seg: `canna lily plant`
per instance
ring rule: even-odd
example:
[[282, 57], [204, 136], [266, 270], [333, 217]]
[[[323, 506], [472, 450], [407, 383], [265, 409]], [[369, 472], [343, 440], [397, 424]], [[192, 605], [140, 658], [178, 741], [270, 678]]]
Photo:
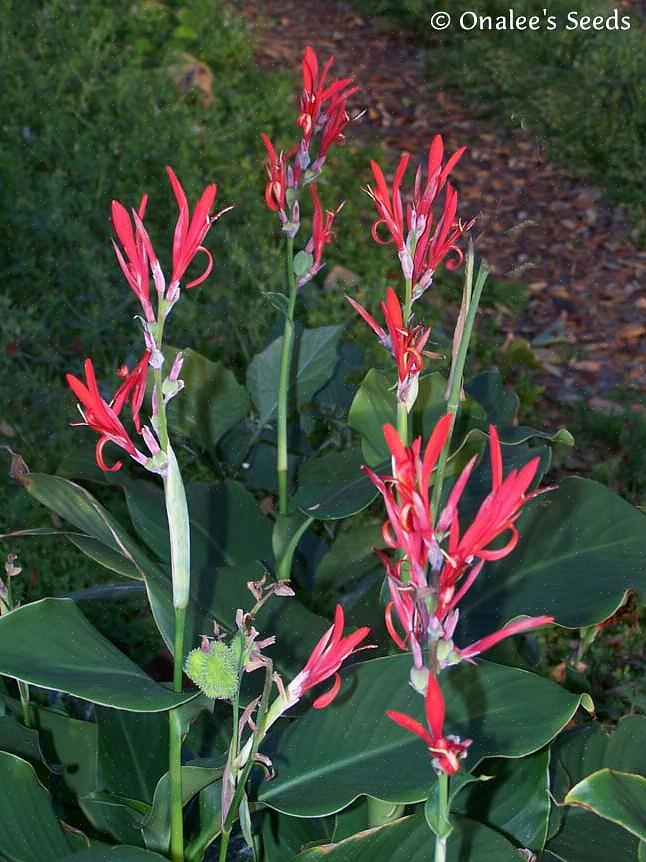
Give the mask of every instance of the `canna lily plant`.
[[[339, 359], [341, 339], [355, 339], [349, 326], [303, 326], [302, 287], [318, 277], [341, 222], [340, 205], [324, 210], [318, 184], [353, 119], [347, 105], [359, 92], [350, 78], [332, 78], [332, 58], [322, 65], [310, 45], [304, 51], [295, 140], [284, 149], [262, 133], [266, 169], [265, 205], [277, 218], [286, 254], [285, 293], [273, 299], [284, 332], [252, 358], [243, 384], [217, 360], [167, 343], [172, 309], [195, 289], [216, 290], [219, 254], [217, 186], [208, 183], [193, 207], [172, 168], [166, 168], [178, 211], [165, 271], [146, 224], [147, 194], [136, 209], [112, 202], [113, 245], [141, 336], [134, 366], [118, 365], [114, 385], [102, 381], [91, 356], [65, 377], [80, 414], [79, 451], [54, 477], [33, 471], [13, 452], [11, 478], [55, 516], [54, 526], [14, 530], [5, 540], [48, 532], [63, 538], [119, 579], [78, 594], [19, 604], [21, 566], [14, 550], [8, 552], [0, 585], [0, 858], [13, 862], [140, 862], [250, 859], [266, 862], [457, 860], [594, 860], [589, 847], [613, 846], [616, 858], [637, 859], [646, 837], [636, 812], [645, 800], [638, 758], [646, 730], [637, 715], [624, 720], [609, 738], [596, 718], [583, 673], [572, 665], [561, 684], [538, 671], [536, 630], [554, 624], [580, 631], [585, 646], [644, 578], [644, 515], [597, 483], [569, 477], [545, 486], [551, 444], [573, 443], [568, 434], [519, 425], [516, 400], [495, 371], [467, 376], [468, 353], [488, 273], [476, 261], [473, 219], [461, 220], [453, 173], [467, 152], [463, 146], [446, 159], [442, 136], [435, 135], [409, 189], [404, 185], [411, 156], [403, 153], [393, 175], [372, 161], [373, 241], [395, 247], [402, 285], [350, 305], [385, 348], [383, 368], [369, 368], [359, 384]], [[119, 650], [82, 612], [90, 602], [119, 600], [127, 592], [159, 632], [159, 660], [145, 669]], [[461, 273], [464, 288], [451, 340], [429, 318], [425, 298], [443, 269]], [[352, 403], [336, 405], [332, 423], [323, 409], [343, 387], [352, 388]], [[218, 480], [205, 482], [195, 463], [217, 465]], [[311, 235], [298, 241], [305, 215]], [[432, 331], [439, 351], [428, 350]]]

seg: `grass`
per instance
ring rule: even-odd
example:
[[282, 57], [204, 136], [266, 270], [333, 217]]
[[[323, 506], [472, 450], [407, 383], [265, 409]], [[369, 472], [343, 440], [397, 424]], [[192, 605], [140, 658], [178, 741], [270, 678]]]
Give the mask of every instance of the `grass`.
[[[218, 181], [218, 204], [236, 206], [213, 229], [209, 242], [215, 258], [214, 276], [179, 302], [168, 325], [170, 341], [222, 360], [242, 378], [246, 363], [280, 324], [275, 309], [260, 300], [260, 291], [283, 290], [283, 256], [277, 220], [263, 205], [264, 151], [258, 135], [263, 131], [287, 146], [293, 139], [296, 89], [289, 73], [268, 73], [252, 66], [248, 35], [229, 5], [211, 0], [159, 3], [149, 0], [18, 2], [0, 0], [2, 92], [0, 102], [4, 145], [0, 153], [0, 204], [2, 211], [0, 262], [4, 288], [0, 300], [0, 442], [21, 453], [32, 471], [55, 471], [63, 456], [79, 445], [79, 431], [68, 426], [75, 413], [74, 402], [63, 383], [65, 371], [79, 372], [84, 356], [91, 355], [108, 392], [116, 386], [118, 365], [136, 360], [141, 347], [136, 301], [120, 274], [110, 243], [109, 207], [112, 197], [134, 205], [145, 191], [151, 195], [146, 218], [163, 264], [167, 260], [176, 211], [163, 168], [171, 163], [193, 201], [206, 182]], [[332, 208], [345, 197], [347, 204], [338, 220], [338, 244], [329, 251], [329, 268], [343, 260], [367, 283], [383, 282], [384, 260], [360, 253], [367, 232], [368, 204], [358, 187], [371, 153], [350, 144], [330, 156], [330, 168], [319, 186], [322, 203]], [[108, 576], [65, 542], [35, 538], [6, 546], [22, 555], [26, 599], [80, 589]], [[1, 484], [0, 531], [50, 523], [47, 515], [7, 479]], [[300, 320], [312, 324], [350, 318], [341, 283], [321, 290], [320, 278], [301, 305]], [[98, 621], [112, 630], [111, 616]]]
[[[516, 15], [538, 15], [543, 25], [538, 31], [461, 29], [456, 22], [459, 7], [451, 0], [355, 0], [355, 4], [369, 15], [388, 15], [411, 29], [422, 45], [428, 46], [429, 73], [445, 86], [459, 89], [461, 95], [478, 112], [494, 116], [511, 128], [527, 128], [545, 144], [551, 157], [568, 165], [574, 174], [599, 186], [608, 200], [624, 205], [637, 237], [643, 238], [646, 231], [646, 206], [642, 192], [646, 178], [644, 147], [646, 127], [646, 92], [640, 84], [646, 75], [646, 29], [638, 11], [632, 11], [630, 31], [565, 29], [568, 12], [574, 9], [585, 15], [609, 17], [615, 6], [610, 0], [585, 0], [573, 5], [566, 0], [555, 0], [549, 4], [527, 0], [512, 5]], [[480, 14], [493, 16], [508, 14], [510, 5], [506, 0], [484, 0], [475, 7]], [[434, 32], [428, 22], [433, 12], [443, 9], [453, 14], [453, 24], [441, 33]], [[547, 30], [542, 11], [545, 6], [558, 22], [557, 30]], [[620, 7], [620, 16], [630, 11]]]

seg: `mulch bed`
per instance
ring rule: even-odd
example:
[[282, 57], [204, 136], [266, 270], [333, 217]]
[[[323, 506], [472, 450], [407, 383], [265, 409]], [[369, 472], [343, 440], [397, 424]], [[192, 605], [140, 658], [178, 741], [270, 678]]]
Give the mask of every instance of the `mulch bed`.
[[436, 132], [441, 132], [449, 149], [466, 143], [469, 149], [454, 175], [461, 194], [461, 215], [466, 218], [478, 214], [478, 249], [498, 278], [527, 282], [531, 293], [526, 313], [519, 319], [501, 303], [497, 319], [510, 340], [514, 335], [528, 339], [543, 368], [538, 376], [552, 399], [569, 402], [593, 398], [598, 402], [616, 386], [646, 393], [646, 293], [640, 281], [646, 270], [646, 251], [636, 248], [620, 209], [605, 205], [598, 190], [571, 177], [565, 168], [549, 163], [534, 138], [519, 130], [510, 134], [490, 119], [474, 116], [455, 91], [430, 78], [412, 35], [364, 18], [345, 3], [328, 0], [263, 0], [262, 4], [242, 3], [242, 13], [251, 26], [257, 63], [263, 68], [294, 69], [296, 75], [304, 45], [310, 41], [322, 58], [334, 53], [336, 74], [353, 75], [361, 89], [353, 104], [367, 108], [364, 118], [350, 132], [372, 142], [380, 141], [397, 153], [403, 150], [422, 155]]

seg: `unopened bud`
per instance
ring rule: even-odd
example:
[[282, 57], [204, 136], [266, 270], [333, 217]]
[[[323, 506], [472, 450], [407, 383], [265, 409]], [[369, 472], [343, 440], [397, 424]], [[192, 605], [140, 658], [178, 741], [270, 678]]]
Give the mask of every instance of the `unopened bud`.
[[411, 668], [409, 680], [412, 687], [420, 694], [425, 695], [427, 690], [430, 673], [427, 667], [416, 668]]

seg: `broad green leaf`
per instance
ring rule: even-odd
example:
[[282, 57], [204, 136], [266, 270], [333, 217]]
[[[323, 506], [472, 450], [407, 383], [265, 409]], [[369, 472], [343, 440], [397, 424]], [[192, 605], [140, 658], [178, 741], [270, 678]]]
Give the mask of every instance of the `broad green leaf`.
[[585, 479], [569, 477], [561, 481], [558, 489], [540, 496], [528, 504], [517, 524], [520, 540], [513, 552], [497, 563], [488, 564], [460, 605], [468, 634], [459, 635], [458, 639], [471, 638], [494, 630], [517, 615], [552, 614], [558, 624], [569, 627], [585, 626], [600, 622], [612, 615], [622, 602], [628, 589], [643, 591], [646, 587], [646, 517], [603, 485]]
[[[428, 862], [433, 858], [434, 836], [426, 823], [423, 814], [416, 814], [383, 826], [367, 830], [336, 844], [324, 845], [307, 850], [295, 857], [294, 862], [375, 862]], [[516, 848], [496, 832], [480, 824], [461, 817], [455, 817], [455, 826], [447, 845], [447, 862], [518, 862], [519, 858]]]
[[0, 618], [0, 673], [39, 687], [65, 692], [95, 703], [138, 712], [155, 712], [170, 709], [192, 698], [192, 694], [175, 694], [155, 682], [97, 631], [70, 600], [48, 598], [23, 606]]
[[98, 730], [97, 787], [122, 796], [151, 803], [158, 782], [168, 767], [168, 717], [159, 713], [136, 713], [102, 707], [96, 709], [96, 719]]
[[[234, 632], [236, 608], [249, 608], [252, 598], [247, 586], [247, 582], [260, 580], [266, 572], [263, 566], [255, 562], [236, 566], [215, 568], [207, 567], [192, 571], [186, 626], [185, 647], [186, 651], [198, 646], [201, 634], [212, 631], [214, 619], [227, 631]], [[283, 672], [292, 672], [304, 665], [314, 644], [328, 626], [329, 622], [311, 612], [296, 598], [275, 597], [264, 606], [257, 616], [255, 625], [261, 633], [276, 634], [277, 642], [268, 652]], [[174, 614], [170, 578], [163, 582], [147, 581], [149, 598], [156, 622], [168, 646], [172, 651], [174, 628]]]
[[[155, 790], [152, 808], [142, 823], [142, 833], [147, 848], [167, 853], [170, 842], [170, 797], [169, 776], [166, 772], [161, 778]], [[208, 768], [189, 765], [182, 766], [182, 801], [184, 806], [204, 788], [221, 779], [223, 768]]]
[[[588, 776], [604, 768], [641, 774], [646, 778], [646, 717], [633, 715], [621, 720], [609, 738], [599, 723], [595, 722], [565, 732], [552, 744], [552, 792], [557, 801], [563, 800], [569, 790]], [[554, 806], [550, 823], [550, 839], [547, 846], [553, 857], [565, 862], [603, 862], [607, 859], [634, 859], [638, 842], [636, 838], [615, 824], [584, 810], [565, 806]]]
[[[208, 565], [215, 566], [243, 564], [255, 560], [271, 560], [271, 524], [261, 513], [254, 497], [238, 482], [228, 481], [211, 485], [201, 482], [190, 482], [186, 490], [191, 528], [191, 568], [199, 569]], [[159, 486], [144, 480], [132, 480], [125, 476], [113, 480], [123, 486], [132, 522], [138, 534], [163, 562], [170, 562], [167, 518], [163, 491]]]
[[[434, 782], [424, 806], [424, 815], [430, 829], [438, 836], [447, 836], [452, 832], [453, 826], [451, 821], [446, 816], [446, 812], [441, 811], [440, 798], [440, 787], [438, 782]], [[488, 775], [479, 776], [463, 771], [450, 778], [448, 789], [448, 808], [450, 813], [464, 813], [464, 806], [456, 805], [454, 800], [467, 787], [476, 782], [490, 780]]]
[[67, 479], [43, 474], [31, 473], [21, 479], [23, 486], [35, 499], [79, 529], [86, 536], [70, 536], [71, 540], [83, 551], [98, 562], [121, 574], [131, 577], [142, 577], [144, 572], [153, 573], [154, 566], [123, 528], [98, 502], [87, 490]]
[[[261, 783], [259, 800], [282, 812], [303, 816], [318, 816], [339, 811], [363, 793], [385, 801], [407, 803], [425, 800], [435, 777], [423, 743], [384, 716], [387, 709], [399, 710], [423, 721], [423, 700], [408, 684], [410, 657], [401, 655], [362, 662], [351, 670], [335, 702], [324, 711], [309, 710], [304, 717], [288, 726], [271, 754], [277, 774], [273, 781]], [[483, 661], [476, 666], [459, 665], [441, 674], [447, 709], [446, 732], [474, 739], [464, 766], [472, 769], [482, 758], [495, 756], [522, 757], [542, 747], [571, 719], [581, 699], [548, 680], [525, 671]]]
[[561, 862], [620, 862], [631, 862], [637, 858], [638, 839], [622, 828], [587, 811], [571, 808], [567, 812], [562, 826], [558, 834], [547, 843], [546, 848], [550, 855]]
[[[323, 457], [305, 461], [299, 472], [299, 488], [292, 502], [294, 506], [317, 520], [336, 519], [348, 517], [363, 510], [376, 498], [378, 491], [368, 477], [360, 470], [365, 461], [359, 450], [349, 449], [328, 454]], [[385, 470], [389, 466], [384, 463], [381, 467]]]
[[321, 818], [298, 818], [280, 814], [274, 811], [267, 811], [263, 818], [262, 825], [263, 851], [266, 862], [292, 862], [295, 856], [304, 849], [315, 844], [320, 844], [331, 840], [331, 821]]
[[101, 847], [92, 847], [75, 854], [69, 858], [69, 862], [164, 862], [164, 858], [156, 853], [135, 847], [125, 846]]
[[221, 806], [222, 798], [222, 786], [221, 781], [214, 781], [199, 792], [199, 820], [200, 828], [198, 834], [186, 849], [186, 862], [202, 862], [204, 850], [219, 836], [222, 830]]
[[451, 809], [490, 826], [503, 834], [518, 846], [540, 851], [545, 843], [550, 809], [548, 764], [550, 751], [546, 748], [528, 756], [517, 759], [501, 759], [489, 760], [482, 764], [480, 771], [483, 775], [492, 776], [490, 780], [470, 784], [457, 798]]
[[[292, 365], [294, 372], [290, 387], [294, 392], [294, 400], [297, 406], [308, 403], [319, 389], [323, 387], [331, 377], [338, 360], [337, 347], [342, 331], [342, 326], [326, 326], [313, 329], [304, 329], [295, 340]], [[282, 335], [261, 352], [254, 357], [247, 369], [247, 388], [258, 413], [260, 423], [265, 424], [274, 418], [277, 409], [280, 362], [283, 340]]]
[[366, 375], [351, 405], [348, 417], [349, 426], [361, 436], [363, 457], [369, 465], [379, 464], [390, 456], [383, 437], [383, 425], [387, 423], [396, 424], [396, 396], [394, 386], [394, 378], [392, 374], [371, 368]]
[[6, 752], [0, 752], [0, 856], [7, 862], [60, 862], [79, 849], [79, 837], [63, 829], [54, 813], [50, 795], [40, 783], [32, 767], [27, 761]]
[[566, 804], [579, 807], [591, 812], [622, 827], [642, 840], [646, 840], [646, 778], [635, 774], [607, 769], [602, 769], [585, 778], [569, 791], [564, 800]]
[[13, 754], [32, 762], [45, 762], [45, 758], [41, 749], [38, 731], [26, 727], [14, 718], [4, 714], [0, 719], [0, 751]]
[[325, 591], [345, 591], [350, 583], [375, 572], [383, 577], [383, 565], [374, 553], [374, 547], [384, 547], [380, 522], [356, 525], [354, 521], [349, 521], [343, 525], [330, 549], [322, 558], [316, 570], [313, 588], [318, 592]]
[[[184, 360], [180, 376], [186, 385], [169, 403], [166, 411], [170, 429], [188, 437], [199, 446], [207, 450], [212, 450], [223, 435], [248, 413], [249, 405], [246, 389], [236, 381], [235, 375], [218, 361], [214, 362], [191, 349], [183, 349]], [[170, 366], [177, 352], [175, 348], [168, 347], [164, 352]]]

